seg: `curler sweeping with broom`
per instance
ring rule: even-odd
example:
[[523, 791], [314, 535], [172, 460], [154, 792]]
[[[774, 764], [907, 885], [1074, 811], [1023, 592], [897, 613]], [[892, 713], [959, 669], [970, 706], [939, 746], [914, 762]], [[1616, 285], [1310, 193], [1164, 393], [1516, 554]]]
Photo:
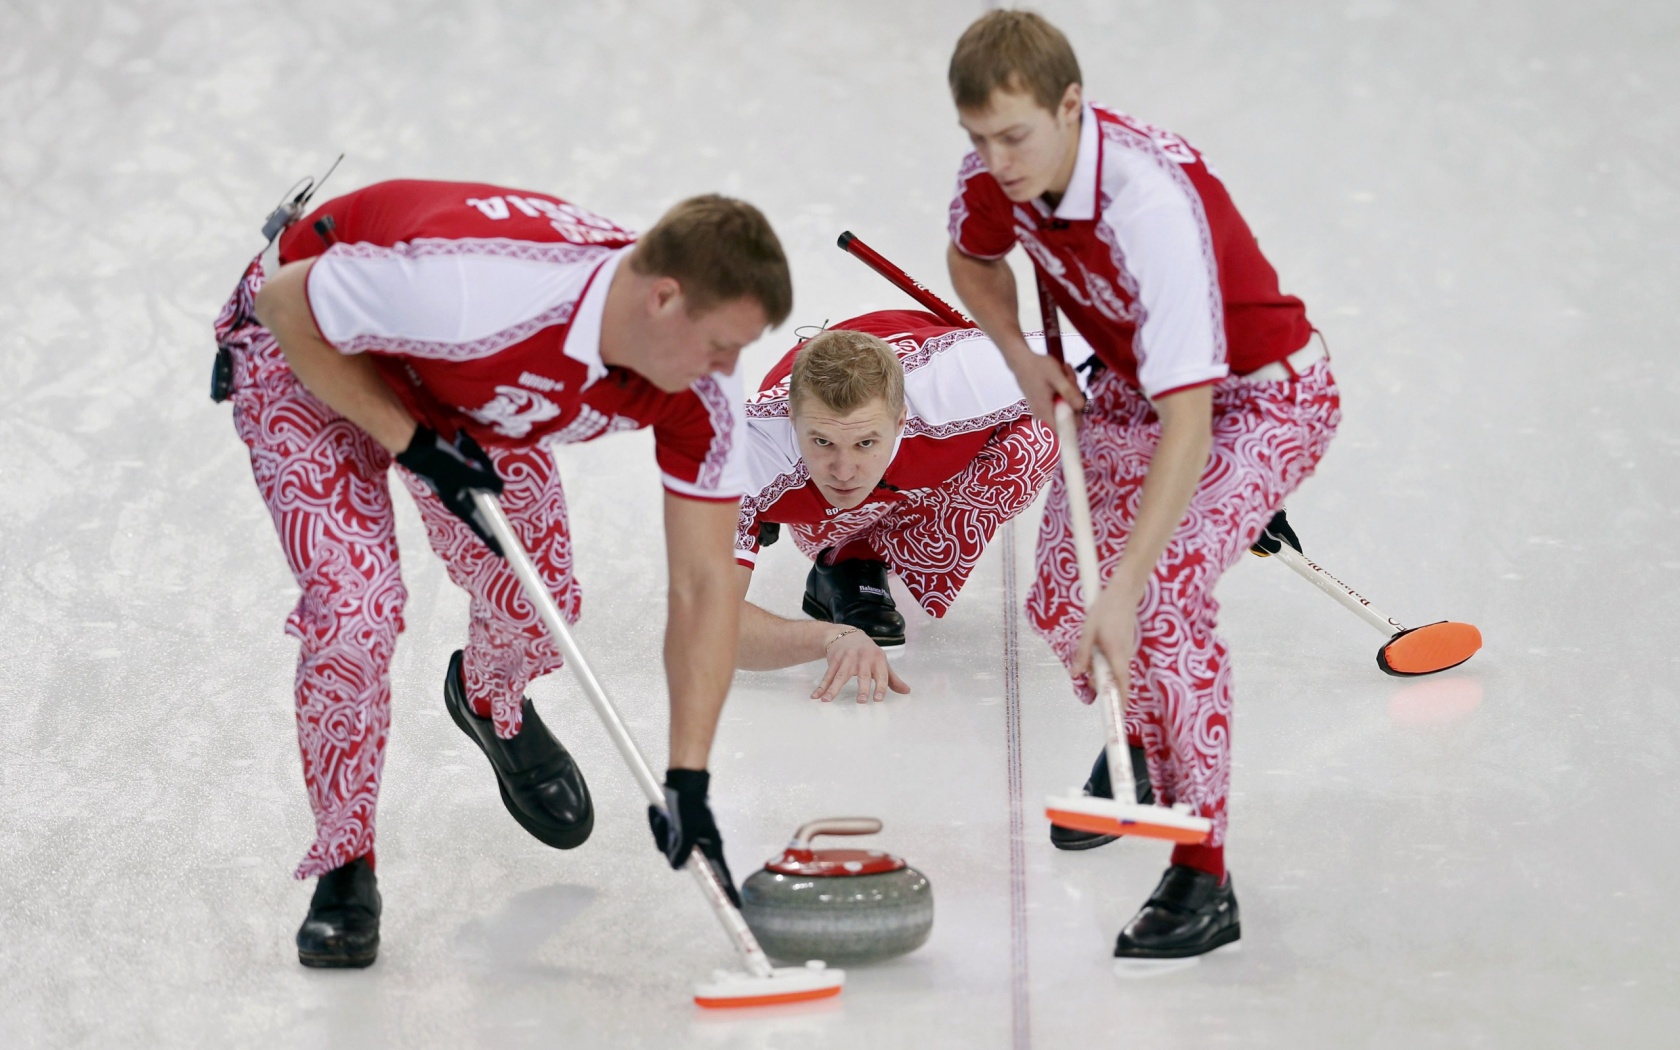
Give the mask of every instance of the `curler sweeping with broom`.
[[[975, 147], [962, 164], [949, 222], [951, 280], [970, 313], [996, 342], [1037, 418], [1050, 422], [1057, 398], [1084, 412], [1079, 429], [1103, 587], [1084, 616], [1066, 484], [1053, 480], [1026, 611], [1074, 675], [1076, 692], [1089, 703], [1093, 649], [1101, 651], [1129, 699], [1126, 735], [1142, 749], [1157, 802], [1185, 804], [1213, 824], [1206, 844], [1176, 846], [1166, 876], [1117, 938], [1115, 956], [1142, 959], [1191, 958], [1239, 938], [1237, 900], [1224, 861], [1231, 733], [1231, 674], [1228, 650], [1215, 633], [1214, 584], [1253, 544], [1282, 501], [1315, 469], [1339, 421], [1339, 399], [1327, 362], [1299, 300], [1286, 295], [1222, 184], [1181, 137], [1084, 100], [1078, 63], [1066, 38], [1040, 16], [997, 10], [973, 23], [956, 45], [948, 75], [959, 119]], [[1104, 364], [1083, 395], [1066, 364], [1033, 351], [1020, 336], [1016, 285], [1004, 256], [1019, 243], [1051, 297]], [[1073, 832], [1060, 845], [1084, 845]]]
[[472, 596], [466, 646], [449, 661], [442, 692], [452, 719], [489, 760], [506, 809], [532, 837], [559, 849], [578, 847], [592, 832], [594, 812], [583, 773], [522, 695], [529, 681], [561, 666], [560, 653], [494, 542], [471, 491], [496, 492], [517, 536], [568, 619], [580, 614], [564, 498], [550, 446], [650, 426], [665, 491], [664, 522], [670, 576], [665, 653], [671, 716], [665, 812], [650, 808], [656, 843], [676, 868], [698, 849], [734, 893], [707, 800], [709, 749], [731, 676], [739, 609], [730, 544], [744, 487], [738, 354], [792, 307], [788, 267], [774, 232], [756, 208], [717, 196], [679, 203], [641, 237], [556, 197], [480, 184], [404, 181], [377, 184], [325, 203], [281, 236], [279, 269], [268, 282], [254, 261], [216, 325], [229, 364], [235, 421], [302, 595], [286, 629], [301, 642], [295, 685], [298, 737], [317, 834], [295, 875], [319, 879], [297, 942], [300, 962], [315, 967], [362, 967], [377, 957], [381, 905], [374, 872], [374, 817], [390, 712], [389, 667], [404, 605], [387, 472], [394, 461], [454, 582]]
[[[735, 544], [743, 606], [738, 667], [762, 671], [826, 658], [827, 670], [812, 697], [831, 701], [854, 678], [860, 704], [910, 689], [889, 666], [884, 650], [904, 644], [904, 622], [888, 589], [888, 571], [897, 574], [920, 606], [935, 618], [945, 615], [996, 530], [1031, 504], [1055, 468], [1057, 449], [1052, 431], [1033, 420], [1014, 378], [984, 333], [917, 311], [879, 311], [839, 323], [797, 346], [772, 368], [746, 410], [748, 493], [743, 500]], [[802, 552], [813, 559], [802, 606], [815, 622], [783, 619], [745, 600], [760, 547], [785, 526]]]

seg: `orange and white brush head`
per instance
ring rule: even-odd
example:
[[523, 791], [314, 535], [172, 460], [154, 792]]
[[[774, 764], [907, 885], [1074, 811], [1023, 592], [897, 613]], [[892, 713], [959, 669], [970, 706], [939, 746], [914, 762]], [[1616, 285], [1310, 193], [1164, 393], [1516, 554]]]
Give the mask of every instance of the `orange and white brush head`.
[[1380, 668], [1389, 675], [1403, 676], [1430, 674], [1459, 665], [1471, 658], [1482, 647], [1482, 637], [1477, 627], [1467, 623], [1444, 621], [1399, 632], [1380, 649], [1377, 660]]
[[1205, 842], [1211, 833], [1212, 822], [1206, 818], [1173, 808], [1122, 802], [1074, 793], [1064, 796], [1047, 798], [1046, 815], [1055, 825], [1096, 834], [1123, 835], [1162, 839], [1177, 843], [1198, 844]]
[[831, 998], [839, 995], [845, 980], [845, 970], [828, 968], [823, 962], [814, 960], [801, 967], [781, 967], [773, 969], [768, 976], [758, 977], [739, 971], [714, 971], [711, 981], [696, 985], [694, 999], [697, 1005], [707, 1008], [734, 1008], [779, 1005]]

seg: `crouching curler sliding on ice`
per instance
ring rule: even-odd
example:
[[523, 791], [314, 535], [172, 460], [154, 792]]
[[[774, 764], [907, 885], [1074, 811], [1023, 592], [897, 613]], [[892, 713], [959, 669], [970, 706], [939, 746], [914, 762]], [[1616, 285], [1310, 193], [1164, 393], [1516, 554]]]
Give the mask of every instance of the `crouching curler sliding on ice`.
[[[997, 528], [1030, 505], [1056, 466], [1057, 446], [1049, 429], [1034, 421], [1008, 368], [982, 331], [952, 327], [921, 311], [880, 311], [842, 322], [793, 349], [771, 370], [746, 410], [749, 484], [735, 539], [743, 604], [739, 667], [767, 669], [826, 658], [828, 672], [812, 696], [831, 701], [854, 678], [860, 703], [910, 689], [889, 666], [882, 648], [904, 644], [904, 623], [888, 590], [888, 571], [897, 574], [920, 606], [935, 618], [945, 615]], [[784, 527], [805, 554], [813, 558], [802, 606], [818, 622], [786, 620], [744, 601], [761, 544]]]
[[[1118, 938], [1114, 954], [1127, 959], [1197, 956], [1240, 937], [1236, 898], [1224, 859], [1229, 784], [1232, 698], [1229, 652], [1215, 633], [1217, 579], [1251, 547], [1282, 502], [1316, 467], [1339, 421], [1339, 397], [1300, 300], [1286, 296], [1222, 184], [1182, 137], [1082, 100], [1079, 66], [1065, 37], [1036, 14], [1003, 11], [986, 15], [964, 32], [949, 67], [960, 122], [976, 148], [963, 163], [950, 214], [950, 274], [964, 305], [998, 344], [1037, 417], [1050, 422], [1057, 398], [1084, 412], [1078, 431], [1103, 587], [1085, 615], [1067, 487], [1060, 477], [1052, 482], [1027, 609], [1030, 620], [1075, 675], [1076, 692], [1089, 703], [1093, 650], [1102, 652], [1127, 698], [1126, 733], [1141, 750], [1155, 801], [1184, 805], [1213, 824], [1206, 843], [1176, 845], [1168, 873]], [[1034, 353], [1019, 335], [1016, 286], [1004, 256], [1018, 243], [1026, 250], [1050, 295], [1105, 365], [1084, 397], [1065, 364]]]
[[665, 491], [664, 522], [670, 575], [665, 655], [671, 709], [667, 820], [654, 834], [674, 867], [698, 849], [730, 883], [707, 800], [709, 748], [731, 676], [739, 614], [730, 544], [745, 483], [737, 355], [791, 308], [791, 287], [781, 246], [761, 214], [742, 202], [706, 196], [678, 204], [642, 237], [550, 195], [477, 184], [405, 181], [377, 184], [329, 202], [286, 231], [279, 244], [280, 268], [268, 282], [255, 261], [217, 323], [219, 342], [231, 359], [235, 421], [302, 595], [286, 629], [302, 643], [295, 683], [299, 744], [317, 834], [296, 875], [320, 878], [296, 943], [305, 966], [366, 966], [377, 953], [380, 900], [374, 877], [375, 811], [390, 712], [389, 666], [406, 596], [399, 572], [387, 471], [393, 462], [419, 508], [431, 545], [471, 600], [466, 646], [448, 661], [442, 697], [453, 720], [488, 758], [507, 812], [533, 837], [558, 849], [586, 841], [595, 818], [584, 775], [522, 694], [530, 681], [561, 666], [560, 653], [489, 534], [471, 490], [497, 492], [513, 529], [568, 621], [580, 614], [564, 496], [550, 446], [650, 426]]

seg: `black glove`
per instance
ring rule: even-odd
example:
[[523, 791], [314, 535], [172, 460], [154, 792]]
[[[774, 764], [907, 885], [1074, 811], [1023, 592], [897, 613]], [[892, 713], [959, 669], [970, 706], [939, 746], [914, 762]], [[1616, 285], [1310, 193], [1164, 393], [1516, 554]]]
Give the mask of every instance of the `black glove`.
[[1251, 552], [1261, 556], [1267, 556], [1277, 553], [1281, 548], [1282, 544], [1286, 543], [1298, 553], [1303, 553], [1300, 541], [1287, 520], [1284, 510], [1280, 509], [1274, 515], [1252, 547]]
[[426, 482], [446, 508], [463, 520], [494, 554], [501, 557], [503, 552], [489, 530], [472, 497], [472, 490], [477, 489], [499, 494], [503, 491], [503, 484], [488, 456], [464, 431], [459, 432], [453, 444], [448, 442], [424, 424], [418, 426], [407, 448], [395, 457], [397, 462]]
[[664, 788], [666, 803], [665, 810], [651, 804], [648, 808], [649, 820], [656, 846], [665, 854], [673, 869], [681, 869], [694, 849], [698, 848], [721, 882], [732, 904], [740, 909], [741, 900], [724, 858], [722, 839], [707, 802], [709, 772], [684, 769], [668, 769]]

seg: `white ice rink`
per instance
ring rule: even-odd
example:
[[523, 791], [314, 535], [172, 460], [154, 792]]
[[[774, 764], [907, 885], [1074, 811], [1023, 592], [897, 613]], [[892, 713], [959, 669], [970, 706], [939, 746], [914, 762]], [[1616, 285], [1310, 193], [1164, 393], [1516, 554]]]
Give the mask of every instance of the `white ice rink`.
[[[301, 969], [292, 942], [311, 889], [289, 877], [312, 834], [295, 745], [290, 684], [296, 649], [280, 628], [297, 596], [226, 409], [206, 399], [213, 316], [258, 244], [257, 226], [288, 184], [347, 154], [325, 196], [389, 177], [469, 178], [544, 189], [639, 227], [688, 194], [719, 189], [763, 206], [791, 252], [796, 317], [746, 355], [751, 383], [790, 345], [792, 328], [906, 302], [832, 243], [848, 227], [942, 291], [945, 208], [964, 146], [942, 82], [950, 48], [979, 1], [932, 3], [2, 1], [0, 21], [0, 1047], [230, 1047], [1654, 1047], [1680, 1044], [1680, 905], [1676, 901], [1680, 688], [1680, 323], [1680, 16], [1672, 2], [1100, 1], [1041, 4], [1076, 43], [1090, 96], [1181, 132], [1210, 155], [1282, 276], [1329, 339], [1347, 418], [1322, 468], [1290, 505], [1307, 550], [1403, 620], [1476, 622], [1487, 647], [1466, 666], [1430, 680], [1393, 680], [1374, 666], [1377, 634], [1276, 564], [1246, 560], [1220, 590], [1238, 678], [1230, 859], [1244, 914], [1243, 950], [1145, 981], [1115, 975], [1110, 948], [1165, 866], [1165, 846], [1127, 841], [1086, 854], [1052, 851], [1038, 801], [1085, 777], [1100, 731], [1041, 642], [1021, 625], [1017, 676], [1008, 674], [1006, 632], [1032, 559], [1033, 515], [1000, 539], [946, 621], [915, 620], [901, 669], [916, 691], [873, 708], [806, 700], [812, 669], [738, 676], [714, 753], [715, 798], [737, 878], [750, 874], [804, 819], [867, 812], [887, 822], [882, 842], [932, 878], [939, 916], [925, 949], [852, 974], [843, 998], [827, 1006], [722, 1016], [692, 1006], [688, 983], [734, 960], [698, 894], [652, 850], [639, 796], [569, 677], [545, 679], [532, 694], [587, 773], [599, 810], [595, 837], [573, 853], [543, 848], [506, 817], [485, 762], [444, 713], [440, 679], [467, 612], [399, 495], [409, 600], [379, 829], [384, 944], [377, 965], [359, 973]], [[658, 768], [665, 759], [659, 482], [645, 432], [563, 452], [586, 602], [581, 640]], [[753, 597], [794, 615], [806, 566], [788, 543], [766, 552]], [[1018, 695], [1026, 824], [1023, 870], [1011, 868], [1007, 720]]]

